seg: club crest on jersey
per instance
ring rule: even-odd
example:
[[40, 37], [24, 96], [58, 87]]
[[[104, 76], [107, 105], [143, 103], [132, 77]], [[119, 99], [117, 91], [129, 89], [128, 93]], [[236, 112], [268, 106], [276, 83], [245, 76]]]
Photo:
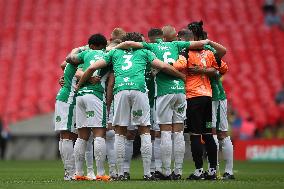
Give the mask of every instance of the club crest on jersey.
[[132, 112], [134, 118], [135, 117], [141, 117], [143, 113], [143, 111], [141, 110], [137, 110]]
[[56, 116], [56, 120], [55, 118], [56, 122], [60, 122], [61, 121], [61, 117], [60, 116]]
[[87, 110], [86, 115], [87, 118], [94, 117], [94, 111], [88, 111]]

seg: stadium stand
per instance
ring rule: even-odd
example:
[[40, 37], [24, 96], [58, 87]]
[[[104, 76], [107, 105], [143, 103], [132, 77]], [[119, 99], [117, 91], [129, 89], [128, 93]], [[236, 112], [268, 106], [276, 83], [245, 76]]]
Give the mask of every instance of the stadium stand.
[[190, 21], [203, 19], [209, 35], [214, 41], [218, 41], [226, 46], [228, 50], [225, 60], [229, 65], [229, 71], [225, 78], [224, 82], [229, 101], [243, 118], [251, 116], [255, 121], [259, 129], [268, 124], [274, 124], [279, 118], [284, 117], [274, 102], [275, 93], [280, 89], [284, 80], [284, 58], [282, 49], [284, 42], [284, 34], [276, 28], [267, 28], [263, 23], [262, 0], [241, 1], [237, 0], [225, 1], [219, 0], [211, 1], [201, 0], [197, 1], [191, 0], [184, 1], [172, 0], [153, 1], [127, 0], [82, 0], [78, 1], [72, 0], [24, 0], [13, 0], [5, 1], [1, 0], [0, 5], [0, 23], [1, 27], [0, 66], [0, 114], [4, 115], [6, 121], [13, 122], [22, 120], [36, 115], [54, 111], [55, 97], [59, 87], [57, 80], [62, 73], [59, 66], [71, 49], [84, 44], [89, 35], [96, 32], [100, 32], [108, 36], [114, 27], [119, 26], [129, 31], [139, 31], [145, 34], [150, 27], [158, 27], [168, 24], [172, 24], [178, 29], [185, 27]]

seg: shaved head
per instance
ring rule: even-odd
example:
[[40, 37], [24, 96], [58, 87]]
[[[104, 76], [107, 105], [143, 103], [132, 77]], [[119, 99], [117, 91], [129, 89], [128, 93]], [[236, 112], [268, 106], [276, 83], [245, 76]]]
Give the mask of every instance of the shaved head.
[[111, 36], [111, 37], [110, 41], [118, 39], [121, 40], [126, 34], [126, 32], [121, 28], [116, 28], [112, 31]]
[[176, 31], [174, 27], [170, 25], [166, 25], [168, 26], [165, 26], [162, 28], [164, 41], [173, 41], [177, 40], [176, 35], [177, 35]]

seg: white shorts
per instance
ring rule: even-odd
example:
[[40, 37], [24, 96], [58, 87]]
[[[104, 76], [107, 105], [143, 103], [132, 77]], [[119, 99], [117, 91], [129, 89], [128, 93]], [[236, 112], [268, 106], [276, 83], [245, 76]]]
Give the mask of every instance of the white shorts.
[[118, 92], [114, 97], [114, 110], [113, 125], [126, 126], [132, 125], [136, 126], [146, 126], [150, 125], [150, 110], [149, 101], [147, 93], [142, 93], [141, 91], [133, 90], [125, 90]]
[[186, 109], [187, 105], [186, 98], [185, 94], [169, 94], [157, 97], [156, 103], [156, 112], [157, 124], [167, 124], [180, 123], [184, 123], [184, 121], [186, 117]]
[[[112, 103], [110, 109], [108, 117], [108, 124], [112, 124], [113, 118], [114, 107], [114, 103]], [[138, 127], [133, 125], [129, 125], [127, 128], [127, 130], [137, 130], [138, 128]]]
[[212, 126], [213, 128], [217, 128], [218, 131], [228, 131], [228, 127], [227, 110], [227, 100], [225, 99], [226, 100], [216, 101], [212, 101]]
[[105, 128], [106, 126], [106, 114], [107, 112], [105, 103], [96, 96], [92, 94], [87, 94], [83, 96], [78, 96], [76, 99], [76, 126], [77, 128], [88, 127], [101, 127]]
[[57, 100], [55, 104], [55, 113], [54, 117], [55, 131], [67, 131], [74, 132], [75, 130], [75, 116], [76, 112], [75, 109], [75, 105], [60, 101]]

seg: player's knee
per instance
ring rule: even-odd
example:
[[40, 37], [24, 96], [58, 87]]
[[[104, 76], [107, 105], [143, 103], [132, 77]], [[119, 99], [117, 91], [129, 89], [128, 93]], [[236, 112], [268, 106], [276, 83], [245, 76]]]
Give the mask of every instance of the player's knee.
[[134, 140], [136, 136], [137, 130], [127, 130], [127, 132], [126, 139], [129, 140]]
[[112, 140], [113, 139], [115, 135], [115, 131], [113, 130], [110, 130], [106, 131], [106, 140]]
[[155, 138], [161, 138], [161, 131], [155, 131]]

